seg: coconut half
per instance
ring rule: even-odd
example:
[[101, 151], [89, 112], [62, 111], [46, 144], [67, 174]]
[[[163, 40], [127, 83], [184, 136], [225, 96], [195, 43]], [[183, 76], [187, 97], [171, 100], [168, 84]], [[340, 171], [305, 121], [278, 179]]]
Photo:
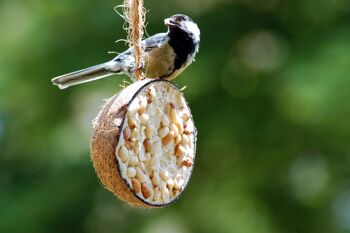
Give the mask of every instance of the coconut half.
[[180, 196], [186, 187], [192, 173], [196, 149], [196, 131], [190, 109], [182, 93], [175, 85], [168, 81], [159, 79], [146, 79], [134, 83], [123, 89], [107, 101], [93, 123], [93, 133], [91, 141], [91, 156], [95, 170], [103, 185], [121, 199], [134, 206], [148, 208], [160, 207], [172, 203]]

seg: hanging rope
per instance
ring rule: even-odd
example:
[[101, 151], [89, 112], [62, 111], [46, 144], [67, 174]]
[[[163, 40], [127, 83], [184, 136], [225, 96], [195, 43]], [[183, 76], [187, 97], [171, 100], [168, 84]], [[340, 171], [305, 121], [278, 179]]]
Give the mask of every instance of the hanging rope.
[[129, 47], [134, 47], [134, 53], [136, 68], [134, 73], [135, 77], [139, 80], [143, 78], [143, 75], [141, 67], [142, 65], [142, 55], [143, 51], [142, 50], [141, 43], [143, 36], [144, 32], [145, 14], [145, 10], [143, 6], [143, 0], [124, 0], [123, 9], [124, 14], [124, 18], [127, 24], [126, 28], [128, 35], [127, 39], [129, 43]]

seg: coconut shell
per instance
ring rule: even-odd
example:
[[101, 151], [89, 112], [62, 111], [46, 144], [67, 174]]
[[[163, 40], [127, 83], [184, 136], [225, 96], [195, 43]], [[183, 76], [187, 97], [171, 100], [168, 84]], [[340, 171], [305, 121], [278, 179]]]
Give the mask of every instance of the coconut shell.
[[[135, 207], [150, 208], [154, 208], [163, 206], [165, 205], [153, 205], [145, 201], [138, 197], [121, 176], [117, 158], [116, 157], [116, 150], [121, 133], [123, 124], [129, 105], [141, 90], [155, 82], [165, 82], [178, 90], [176, 86], [168, 81], [157, 79], [158, 80], [144, 79], [145, 80], [138, 81], [128, 86], [112, 97], [103, 105], [97, 117], [93, 122], [93, 131], [90, 148], [91, 152], [91, 158], [96, 172], [99, 179], [106, 189], [110, 191], [120, 199]], [[194, 139], [196, 135], [196, 132], [194, 132]]]

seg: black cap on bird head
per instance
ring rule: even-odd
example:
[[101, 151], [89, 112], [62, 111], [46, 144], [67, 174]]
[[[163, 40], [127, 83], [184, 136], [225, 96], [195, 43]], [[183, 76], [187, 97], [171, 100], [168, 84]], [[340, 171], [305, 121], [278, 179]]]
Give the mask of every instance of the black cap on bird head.
[[181, 14], [178, 14], [174, 15], [164, 20], [165, 24], [168, 26], [180, 26], [185, 22], [193, 22], [193, 20], [189, 17], [185, 15]]

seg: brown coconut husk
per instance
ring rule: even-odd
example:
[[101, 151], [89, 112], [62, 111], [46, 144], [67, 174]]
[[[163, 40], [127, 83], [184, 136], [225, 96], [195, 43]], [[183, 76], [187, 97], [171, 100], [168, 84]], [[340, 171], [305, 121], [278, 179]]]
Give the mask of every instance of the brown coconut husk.
[[128, 86], [112, 97], [105, 103], [97, 117], [93, 123], [93, 131], [90, 148], [91, 152], [91, 156], [95, 170], [100, 180], [105, 187], [107, 189], [113, 193], [122, 200], [125, 201], [134, 206], [147, 208], [151, 207], [138, 199], [134, 194], [127, 186], [120, 174], [117, 165], [117, 161], [115, 156], [115, 152], [118, 142], [119, 132], [129, 104], [142, 87], [153, 81], [145, 79]]

